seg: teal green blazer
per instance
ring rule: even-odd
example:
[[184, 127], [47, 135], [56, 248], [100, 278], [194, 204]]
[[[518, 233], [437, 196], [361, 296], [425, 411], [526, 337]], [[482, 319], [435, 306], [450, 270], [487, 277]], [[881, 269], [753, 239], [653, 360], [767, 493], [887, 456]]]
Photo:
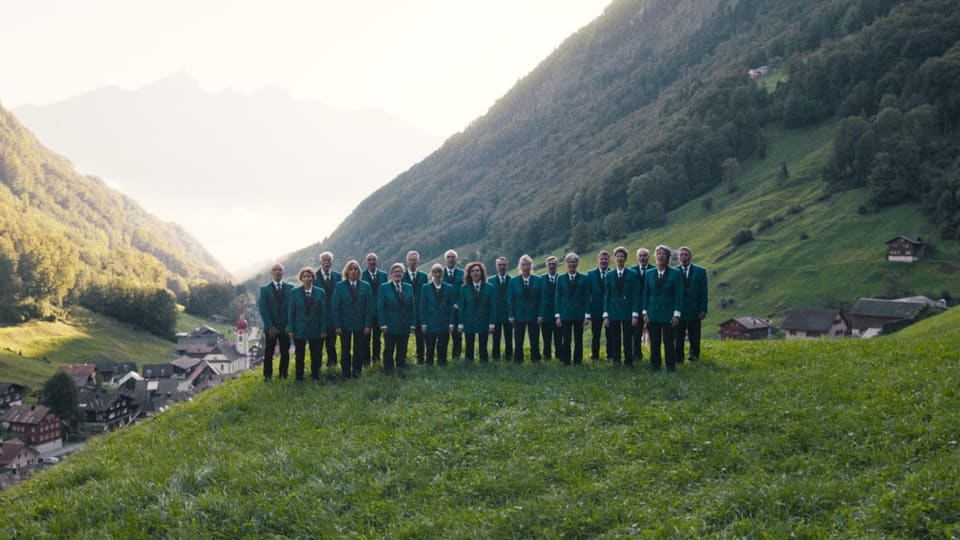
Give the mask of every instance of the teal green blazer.
[[302, 285], [292, 290], [289, 304], [288, 319], [289, 330], [294, 333], [294, 339], [316, 340], [321, 338], [321, 334], [325, 333], [329, 325], [326, 297], [324, 289], [314, 286], [309, 300], [307, 299], [305, 289]]
[[488, 333], [489, 325], [494, 323], [494, 318], [496, 307], [496, 293], [494, 287], [488, 283], [483, 283], [478, 294], [472, 284], [465, 284], [460, 288], [459, 309], [460, 314], [459, 323], [463, 325], [465, 333]]
[[622, 278], [618, 278], [616, 268], [606, 274], [607, 281], [604, 305], [604, 311], [611, 321], [631, 321], [634, 313], [639, 316], [641, 312], [641, 294], [639, 277], [636, 272], [629, 268], [624, 269]]
[[288, 302], [294, 285], [287, 283], [283, 283], [279, 295], [276, 291], [272, 281], [260, 287], [257, 305], [263, 324], [264, 331], [268, 331], [270, 327], [275, 327], [282, 332], [287, 332], [287, 319], [289, 306]]
[[378, 322], [381, 327], [386, 326], [386, 333], [392, 335], [408, 335], [411, 329], [416, 324], [415, 313], [415, 303], [412, 286], [401, 281], [402, 293], [398, 294], [391, 280], [381, 285], [377, 298], [377, 312]]
[[494, 287], [496, 303], [495, 313], [493, 319], [493, 323], [504, 323], [508, 321], [508, 313], [507, 296], [510, 284], [512, 280], [511, 276], [505, 275], [504, 283], [501, 285], [499, 276], [496, 274], [488, 279], [488, 283]]
[[453, 307], [455, 303], [453, 292], [454, 287], [446, 282], [442, 283], [440, 294], [435, 293], [435, 285], [431, 282], [422, 286], [419, 301], [419, 311], [420, 315], [419, 324], [427, 326], [427, 333], [437, 334], [449, 332], [449, 327], [453, 322]]
[[372, 295], [369, 283], [359, 280], [355, 291], [351, 292], [348, 280], [343, 280], [336, 285], [335, 289], [331, 314], [334, 328], [347, 332], [357, 332], [373, 326], [376, 307]]
[[683, 286], [683, 299], [681, 311], [681, 319], [689, 321], [699, 320], [699, 316], [700, 312], [707, 313], [708, 301], [708, 292], [707, 273], [705, 268], [691, 263], [689, 274], [686, 280], [683, 277], [682, 267], [675, 267], [680, 274], [681, 282]]
[[561, 321], [583, 321], [589, 309], [590, 285], [585, 275], [578, 272], [572, 281], [568, 273], [558, 274], [555, 301], [555, 315], [559, 314]]
[[[542, 279], [534, 275], [530, 275], [528, 286], [524, 287], [522, 276], [516, 276], [510, 280], [507, 295], [507, 307], [508, 317], [522, 323], [535, 322], [541, 317], [544, 292], [544, 287]], [[552, 315], [548, 320], [553, 320]]]
[[683, 295], [680, 271], [669, 267], [665, 271], [663, 280], [658, 283], [658, 271], [656, 267], [651, 267], [646, 273], [644, 286], [642, 306], [651, 322], [663, 324], [670, 323], [675, 312], [680, 312], [682, 305]]

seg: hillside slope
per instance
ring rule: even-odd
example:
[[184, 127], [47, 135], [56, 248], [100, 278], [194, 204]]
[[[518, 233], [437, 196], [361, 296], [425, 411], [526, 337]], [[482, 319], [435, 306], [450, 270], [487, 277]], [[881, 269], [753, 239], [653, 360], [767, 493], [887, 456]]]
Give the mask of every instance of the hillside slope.
[[186, 292], [190, 280], [224, 281], [229, 275], [199, 243], [176, 224], [163, 222], [144, 211], [136, 202], [108, 187], [99, 179], [78, 174], [68, 161], [48, 150], [7, 111], [0, 108], [0, 275], [4, 276], [0, 291], [0, 321], [15, 321], [49, 314], [51, 307], [58, 308], [72, 301], [89, 285], [114, 280], [135, 286], [169, 288], [178, 294]]
[[[953, 324], [936, 339], [894, 337], [824, 342], [709, 343], [702, 363], [682, 366], [676, 374], [615, 370], [607, 366], [456, 365], [442, 369], [415, 368], [400, 378], [373, 372], [357, 381], [324, 385], [264, 384], [254, 373], [212, 390], [148, 422], [97, 440], [60, 465], [0, 494], [0, 533], [5, 537], [193, 537], [226, 538], [278, 535], [320, 537], [595, 537], [600, 536], [767, 537], [950, 537], [960, 532], [960, 455], [956, 450], [960, 333]], [[919, 330], [949, 313], [920, 323]]]

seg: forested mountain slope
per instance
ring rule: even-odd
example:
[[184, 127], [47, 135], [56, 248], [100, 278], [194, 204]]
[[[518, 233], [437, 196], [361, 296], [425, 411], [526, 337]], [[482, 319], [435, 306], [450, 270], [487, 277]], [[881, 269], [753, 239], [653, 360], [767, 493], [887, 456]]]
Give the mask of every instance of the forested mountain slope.
[[[228, 273], [188, 234], [176, 224], [160, 221], [146, 212], [134, 201], [110, 188], [97, 178], [78, 174], [68, 161], [43, 147], [8, 111], [0, 108], [0, 321], [11, 322], [59, 315], [65, 305], [85, 301], [96, 309], [116, 298], [128, 299], [141, 294], [166, 305], [168, 301], [159, 297], [167, 289], [178, 295], [185, 295], [192, 280], [225, 281]], [[137, 314], [127, 313], [131, 317], [148, 317], [156, 311], [145, 304]]]
[[[838, 0], [791, 1], [783, 0], [699, 1], [615, 0], [597, 20], [580, 30], [463, 132], [450, 138], [440, 149], [368, 198], [325, 240], [289, 256], [290, 265], [315, 264], [318, 251], [331, 249], [341, 261], [376, 249], [384, 260], [399, 260], [406, 249], [417, 248], [430, 260], [449, 247], [461, 248], [464, 256], [489, 262], [499, 253], [515, 259], [520, 254], [583, 248], [600, 239], [617, 238], [663, 224], [671, 211], [737, 177], [741, 163], [766, 159], [769, 127], [801, 132], [841, 118], [818, 173], [835, 191], [867, 186], [862, 202], [867, 211], [905, 202], [918, 203], [946, 241], [957, 237], [960, 221], [956, 127], [960, 121], [960, 99], [956, 81], [960, 79], [960, 16], [952, 1]], [[748, 68], [770, 66], [769, 76], [756, 80], [747, 77]]]

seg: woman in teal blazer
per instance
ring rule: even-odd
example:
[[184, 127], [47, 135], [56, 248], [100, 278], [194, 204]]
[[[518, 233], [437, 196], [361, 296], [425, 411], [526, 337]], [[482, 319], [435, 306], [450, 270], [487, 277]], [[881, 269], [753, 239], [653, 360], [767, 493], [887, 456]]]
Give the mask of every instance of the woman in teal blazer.
[[293, 289], [290, 299], [287, 318], [290, 336], [294, 343], [295, 349], [295, 380], [301, 383], [304, 379], [306, 346], [309, 344], [311, 359], [311, 379], [319, 381], [322, 356], [322, 340], [325, 336], [328, 323], [328, 316], [326, 307], [325, 292], [322, 288], [314, 287], [315, 275], [311, 268], [306, 267], [301, 269], [298, 276], [302, 285]]
[[437, 364], [442, 366], [447, 364], [447, 343], [454, 328], [453, 307], [455, 303], [452, 286], [443, 280], [443, 267], [439, 264], [434, 264], [430, 271], [431, 282], [423, 285], [419, 297], [419, 307], [421, 330], [425, 337], [425, 360], [427, 365], [432, 365], [436, 354]]
[[496, 292], [494, 286], [488, 283], [485, 266], [479, 262], [472, 262], [467, 265], [465, 272], [464, 284], [461, 288], [459, 298], [459, 304], [460, 323], [457, 331], [463, 332], [466, 338], [466, 343], [464, 355], [466, 361], [472, 361], [474, 357], [473, 344], [478, 340], [479, 356], [480, 361], [485, 363], [488, 359], [487, 338], [494, 330], [494, 320], [496, 304]]
[[370, 284], [362, 280], [359, 263], [355, 260], [351, 260], [346, 263], [342, 274], [343, 280], [336, 284], [331, 315], [334, 327], [341, 340], [341, 370], [344, 378], [357, 377], [361, 376], [362, 368], [368, 357], [368, 339], [373, 323], [375, 306], [372, 296]]

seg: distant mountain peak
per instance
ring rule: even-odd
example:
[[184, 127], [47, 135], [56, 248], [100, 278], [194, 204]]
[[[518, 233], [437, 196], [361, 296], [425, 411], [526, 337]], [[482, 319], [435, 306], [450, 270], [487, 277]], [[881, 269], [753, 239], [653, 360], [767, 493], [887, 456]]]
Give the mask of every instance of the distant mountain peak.
[[148, 92], [155, 91], [185, 93], [206, 93], [199, 84], [194, 77], [185, 70], [181, 70], [152, 83], [148, 84], [141, 89]]

